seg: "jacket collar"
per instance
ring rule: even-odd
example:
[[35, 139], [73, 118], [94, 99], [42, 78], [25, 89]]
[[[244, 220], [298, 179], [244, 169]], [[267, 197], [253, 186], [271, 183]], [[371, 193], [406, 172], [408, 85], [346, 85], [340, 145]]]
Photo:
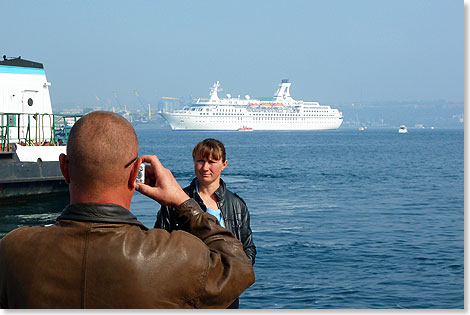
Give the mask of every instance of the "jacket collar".
[[[224, 181], [220, 178], [220, 184], [219, 188], [215, 191], [215, 193], [218, 199], [218, 203], [220, 208], [223, 208], [224, 202], [225, 204], [225, 196], [226, 186]], [[198, 201], [198, 203], [203, 204], [202, 200], [199, 196], [197, 192], [196, 181], [197, 183], [197, 178], [194, 178], [188, 187], [189, 189], [190, 196]], [[206, 209], [204, 205], [204, 210]], [[197, 196], [197, 198], [194, 197]]]
[[220, 180], [220, 185], [218, 189], [217, 189], [215, 193], [217, 196], [220, 204], [224, 203], [225, 195], [225, 191], [226, 187], [224, 182], [221, 178]]
[[137, 225], [146, 230], [149, 230], [128, 210], [121, 206], [109, 203], [78, 203], [74, 204], [70, 204], [66, 206], [57, 220], [72, 220], [90, 222], [113, 223], [120, 223]]

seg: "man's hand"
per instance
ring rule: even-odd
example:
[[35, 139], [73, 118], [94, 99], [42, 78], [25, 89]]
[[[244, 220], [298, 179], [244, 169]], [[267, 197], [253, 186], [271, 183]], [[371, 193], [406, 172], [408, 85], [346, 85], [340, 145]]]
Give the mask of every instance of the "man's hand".
[[141, 183], [136, 183], [136, 190], [163, 205], [177, 207], [185, 201], [189, 199], [189, 197], [182, 189], [173, 176], [170, 170], [163, 167], [156, 155], [144, 155], [139, 158], [143, 163], [146, 162], [151, 164], [145, 166], [145, 184]]

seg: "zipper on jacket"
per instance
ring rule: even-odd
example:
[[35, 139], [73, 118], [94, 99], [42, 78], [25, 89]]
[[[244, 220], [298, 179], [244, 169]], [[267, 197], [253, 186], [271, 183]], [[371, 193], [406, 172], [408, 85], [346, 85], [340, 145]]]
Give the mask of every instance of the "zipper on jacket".
[[217, 201], [217, 205], [222, 217], [222, 220], [223, 218], [225, 228], [230, 230], [232, 230], [228, 228], [226, 218], [225, 220], [224, 212], [223, 212], [221, 207], [219, 203], [219, 201]]

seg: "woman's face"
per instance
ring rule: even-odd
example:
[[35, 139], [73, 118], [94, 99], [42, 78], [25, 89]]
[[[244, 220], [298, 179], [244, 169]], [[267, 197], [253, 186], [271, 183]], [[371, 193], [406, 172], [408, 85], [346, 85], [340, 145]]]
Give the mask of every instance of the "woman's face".
[[205, 185], [209, 185], [215, 181], [219, 182], [221, 172], [224, 170], [227, 165], [227, 160], [224, 162], [222, 162], [222, 159], [216, 160], [211, 156], [207, 159], [202, 158], [198, 156], [194, 161], [194, 166], [195, 174], [201, 184]]

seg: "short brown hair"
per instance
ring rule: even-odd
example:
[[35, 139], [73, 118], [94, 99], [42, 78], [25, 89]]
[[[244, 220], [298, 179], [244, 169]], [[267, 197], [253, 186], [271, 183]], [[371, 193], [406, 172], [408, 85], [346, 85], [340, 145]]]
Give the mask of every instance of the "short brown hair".
[[226, 154], [224, 145], [221, 141], [212, 138], [208, 138], [199, 142], [194, 148], [192, 153], [193, 161], [198, 157], [206, 159], [212, 158], [217, 160], [221, 159], [224, 163], [226, 159]]

